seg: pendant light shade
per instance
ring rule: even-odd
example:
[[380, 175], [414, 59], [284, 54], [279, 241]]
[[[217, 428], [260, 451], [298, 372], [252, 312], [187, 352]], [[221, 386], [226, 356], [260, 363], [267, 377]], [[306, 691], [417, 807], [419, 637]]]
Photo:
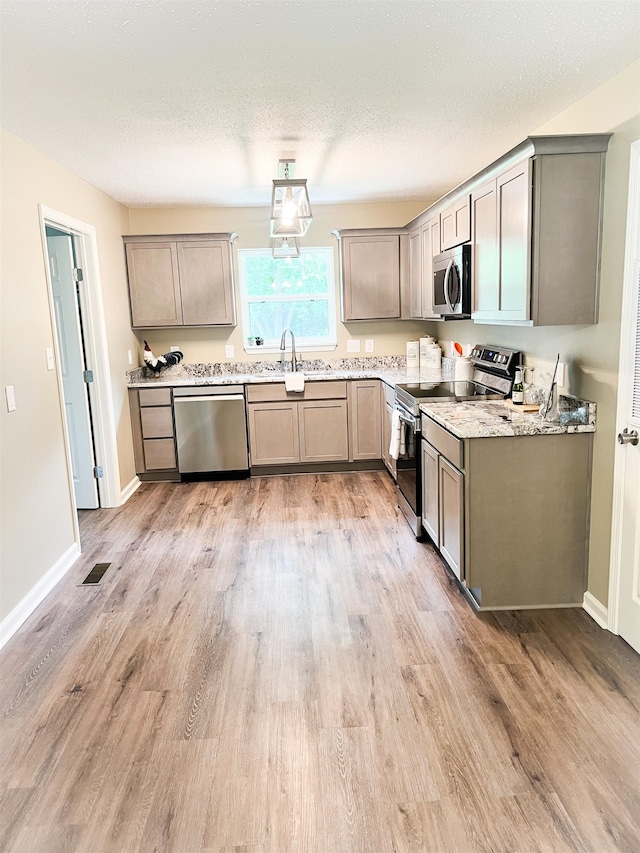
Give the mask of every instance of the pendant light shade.
[[272, 258], [296, 258], [300, 256], [300, 250], [296, 237], [277, 237], [272, 240]]
[[300, 237], [305, 235], [312, 220], [311, 208], [305, 179], [293, 179], [294, 160], [280, 160], [280, 170], [285, 176], [273, 181], [270, 228], [270, 237]]

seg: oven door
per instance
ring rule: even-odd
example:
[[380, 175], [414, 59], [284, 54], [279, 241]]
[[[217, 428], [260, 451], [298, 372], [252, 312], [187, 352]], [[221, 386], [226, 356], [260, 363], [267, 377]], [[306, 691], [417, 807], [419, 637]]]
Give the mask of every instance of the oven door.
[[405, 453], [400, 456], [396, 463], [396, 479], [399, 496], [400, 507], [411, 526], [416, 536], [421, 536], [421, 486], [420, 463], [420, 442], [421, 438], [420, 425], [420, 418], [414, 416], [396, 403], [396, 409], [405, 428]]

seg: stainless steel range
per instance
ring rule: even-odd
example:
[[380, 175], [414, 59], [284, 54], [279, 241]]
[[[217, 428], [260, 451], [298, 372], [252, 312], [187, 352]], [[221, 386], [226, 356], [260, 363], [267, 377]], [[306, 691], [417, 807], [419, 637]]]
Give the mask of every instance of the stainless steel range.
[[421, 380], [395, 385], [395, 416], [400, 420], [404, 430], [404, 451], [396, 462], [397, 473], [396, 478], [399, 505], [416, 537], [422, 537], [421, 517], [422, 512], [421, 499], [422, 484], [421, 479], [420, 450], [421, 428], [419, 407], [421, 403], [501, 399], [508, 397], [511, 392], [516, 366], [520, 363], [521, 352], [503, 347], [476, 345], [471, 354], [474, 370], [471, 380], [430, 383]]

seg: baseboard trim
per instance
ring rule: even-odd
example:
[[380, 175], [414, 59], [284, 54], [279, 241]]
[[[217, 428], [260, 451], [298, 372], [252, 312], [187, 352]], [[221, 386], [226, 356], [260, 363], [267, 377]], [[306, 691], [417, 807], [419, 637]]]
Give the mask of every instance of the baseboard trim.
[[80, 556], [81, 552], [79, 544], [74, 542], [19, 603], [0, 624], [0, 649], [5, 645], [55, 586], [73, 565]]
[[123, 505], [137, 490], [141, 486], [141, 482], [138, 476], [136, 475], [121, 492], [120, 499], [120, 505]]
[[608, 609], [588, 591], [584, 593], [583, 604], [583, 608], [600, 627], [604, 629], [608, 629]]

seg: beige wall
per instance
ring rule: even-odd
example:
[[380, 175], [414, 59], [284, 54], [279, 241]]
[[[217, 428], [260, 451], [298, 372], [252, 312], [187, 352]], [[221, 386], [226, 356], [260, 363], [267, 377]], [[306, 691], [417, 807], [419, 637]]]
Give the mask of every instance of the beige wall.
[[[261, 208], [194, 208], [134, 209], [130, 211], [131, 234], [203, 233], [210, 232], [237, 232], [239, 237], [234, 246], [237, 270], [237, 249], [269, 247], [269, 207]], [[301, 244], [305, 246], [329, 246], [334, 248], [336, 288], [338, 284], [338, 248], [336, 239], [331, 233], [332, 229], [367, 227], [402, 226], [426, 207], [424, 203], [404, 203], [329, 205], [312, 205], [314, 219]], [[217, 362], [228, 361], [225, 356], [225, 344], [234, 344], [236, 360], [277, 359], [275, 354], [252, 355], [244, 352], [240, 305], [237, 299], [238, 323], [235, 329], [151, 330], [139, 333], [140, 353], [144, 336], [155, 352], [165, 352], [174, 344], [183, 350], [187, 362]], [[339, 305], [336, 305], [338, 348], [331, 352], [305, 353], [305, 357], [347, 358], [347, 338], [361, 339], [361, 355], [364, 355], [364, 338], [374, 338], [375, 355], [404, 354], [406, 340], [416, 336], [423, 327], [422, 323], [404, 321], [362, 322], [345, 324], [339, 323]]]
[[[124, 258], [121, 235], [128, 226], [128, 210], [12, 135], [3, 131], [1, 154], [2, 210], [2, 244], [1, 383], [4, 395], [0, 407], [1, 451], [1, 483], [0, 621], [8, 615], [73, 544], [74, 534], [56, 371], [47, 371], [44, 348], [53, 346], [53, 331], [49, 308], [38, 207], [39, 203], [96, 227], [118, 441], [119, 473], [123, 488], [135, 476], [125, 383], [127, 349], [137, 344], [129, 329]], [[14, 385], [17, 410], [7, 414], [4, 398], [5, 385]]]

